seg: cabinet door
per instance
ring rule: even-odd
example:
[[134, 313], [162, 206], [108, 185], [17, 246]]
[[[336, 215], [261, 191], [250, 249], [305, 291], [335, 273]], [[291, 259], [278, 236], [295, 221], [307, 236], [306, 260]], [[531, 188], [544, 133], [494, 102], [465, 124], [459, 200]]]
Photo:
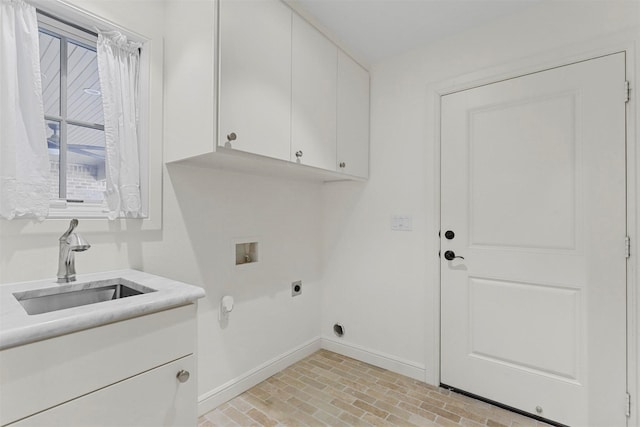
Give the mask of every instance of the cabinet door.
[[336, 101], [337, 79], [337, 47], [303, 19], [294, 14], [293, 20], [292, 73], [292, 134], [291, 159], [300, 163], [329, 170], [336, 170]]
[[[150, 427], [171, 426], [178, 427], [195, 426], [197, 422], [197, 394], [195, 372], [195, 357], [190, 355], [68, 402], [19, 421], [11, 425], [18, 427], [36, 426], [49, 427], [123, 426]], [[190, 377], [185, 383], [178, 381], [177, 374], [182, 370], [189, 371]]]
[[369, 73], [343, 52], [339, 51], [338, 55], [337, 106], [337, 170], [347, 174], [365, 178], [368, 177], [369, 159]]
[[[292, 11], [280, 1], [248, 0], [220, 0], [219, 46], [220, 52], [219, 125], [219, 145], [225, 147], [285, 160], [290, 160], [291, 76], [291, 29]], [[227, 135], [235, 132], [237, 139], [228, 142]]]

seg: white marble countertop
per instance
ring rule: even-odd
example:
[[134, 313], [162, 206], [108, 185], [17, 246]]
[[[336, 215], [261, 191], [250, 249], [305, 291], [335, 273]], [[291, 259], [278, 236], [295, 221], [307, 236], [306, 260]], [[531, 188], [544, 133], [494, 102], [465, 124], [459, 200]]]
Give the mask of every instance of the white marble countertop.
[[112, 271], [78, 275], [76, 281], [69, 284], [82, 286], [83, 283], [117, 278], [125, 279], [157, 291], [130, 297], [102, 302], [34, 315], [29, 315], [18, 301], [12, 294], [31, 290], [60, 287], [55, 278], [44, 280], [14, 283], [0, 285], [0, 350], [61, 335], [159, 311], [169, 308], [192, 303], [206, 295], [202, 288], [165, 278], [134, 270], [118, 270]]

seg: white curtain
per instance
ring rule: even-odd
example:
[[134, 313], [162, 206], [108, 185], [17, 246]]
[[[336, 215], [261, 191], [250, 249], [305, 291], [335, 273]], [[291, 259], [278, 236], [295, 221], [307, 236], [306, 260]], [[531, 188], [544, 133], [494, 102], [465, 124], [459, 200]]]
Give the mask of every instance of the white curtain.
[[109, 212], [108, 217], [113, 220], [119, 216], [142, 217], [140, 189], [138, 126], [138, 85], [140, 54], [139, 49], [141, 44], [128, 41], [125, 36], [116, 31], [99, 33], [97, 47], [98, 64], [104, 111], [106, 155], [106, 199]]
[[0, 217], [10, 219], [17, 217], [34, 217], [42, 220], [49, 214], [49, 163], [45, 129], [39, 49], [39, 39], [36, 12], [35, 8], [21, 0], [0, 0]]

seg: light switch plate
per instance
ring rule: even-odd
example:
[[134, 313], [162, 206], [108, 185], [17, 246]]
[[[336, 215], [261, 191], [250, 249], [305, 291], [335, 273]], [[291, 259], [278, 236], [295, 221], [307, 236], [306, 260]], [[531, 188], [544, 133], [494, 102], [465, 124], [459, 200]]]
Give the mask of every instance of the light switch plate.
[[412, 231], [412, 217], [408, 215], [392, 215], [391, 222], [391, 229], [395, 231]]

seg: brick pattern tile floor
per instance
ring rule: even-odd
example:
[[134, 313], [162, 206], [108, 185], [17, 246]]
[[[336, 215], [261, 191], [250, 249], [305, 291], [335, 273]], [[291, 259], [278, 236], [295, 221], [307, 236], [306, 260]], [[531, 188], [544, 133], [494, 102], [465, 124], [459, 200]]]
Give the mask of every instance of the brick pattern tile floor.
[[467, 426], [511, 427], [524, 426], [530, 427], [548, 425], [468, 397], [440, 388], [325, 350], [320, 350], [268, 379], [198, 419], [198, 427], [299, 426]]

